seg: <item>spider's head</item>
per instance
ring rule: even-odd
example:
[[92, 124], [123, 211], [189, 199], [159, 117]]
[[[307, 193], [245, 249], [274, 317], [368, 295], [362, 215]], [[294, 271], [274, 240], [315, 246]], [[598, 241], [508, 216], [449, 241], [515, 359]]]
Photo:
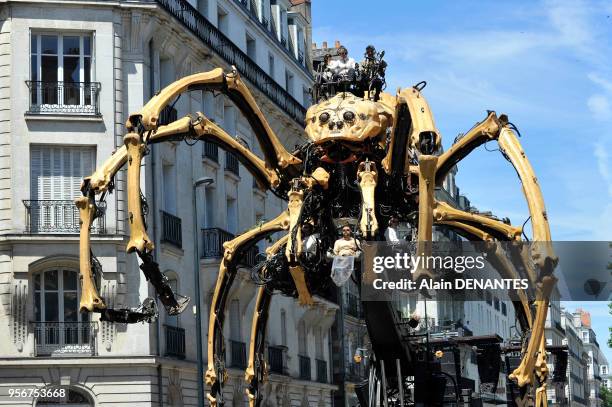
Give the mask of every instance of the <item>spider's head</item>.
[[360, 98], [350, 93], [339, 93], [332, 98], [309, 108], [306, 114], [306, 132], [308, 137], [317, 144], [332, 140], [339, 140], [357, 142], [372, 138], [384, 133], [388, 126], [392, 125], [391, 112], [382, 104]]

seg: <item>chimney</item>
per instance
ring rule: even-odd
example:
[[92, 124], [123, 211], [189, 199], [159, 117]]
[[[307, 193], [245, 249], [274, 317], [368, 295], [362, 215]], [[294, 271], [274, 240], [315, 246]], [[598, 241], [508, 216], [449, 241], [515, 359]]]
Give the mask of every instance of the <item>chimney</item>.
[[335, 48], [339, 48], [340, 46], [341, 45], [339, 40], [336, 40], [335, 43]]
[[328, 44], [327, 41], [323, 41], [322, 44], [322, 49], [326, 49], [328, 48]]

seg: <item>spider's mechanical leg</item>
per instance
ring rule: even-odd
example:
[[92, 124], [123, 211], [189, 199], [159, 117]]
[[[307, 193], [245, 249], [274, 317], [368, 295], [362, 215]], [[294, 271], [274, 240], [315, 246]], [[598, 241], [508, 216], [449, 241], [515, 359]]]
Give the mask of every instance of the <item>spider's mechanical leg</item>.
[[289, 211], [284, 211], [276, 218], [244, 233], [229, 241], [224, 243], [224, 255], [221, 261], [215, 289], [212, 300], [209, 321], [208, 344], [208, 366], [205, 376], [206, 382], [210, 389], [207, 397], [211, 406], [216, 406], [222, 394], [222, 389], [225, 378], [225, 370], [223, 364], [224, 340], [222, 333], [224, 321], [225, 304], [236, 273], [236, 259], [238, 255], [257, 241], [273, 233], [289, 229]]

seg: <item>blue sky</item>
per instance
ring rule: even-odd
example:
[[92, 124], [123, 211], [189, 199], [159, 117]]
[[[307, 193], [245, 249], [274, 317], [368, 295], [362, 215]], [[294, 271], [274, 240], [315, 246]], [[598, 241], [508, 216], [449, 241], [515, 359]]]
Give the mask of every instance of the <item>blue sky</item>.
[[[356, 60], [360, 60], [367, 43], [386, 51], [388, 92], [426, 80], [428, 84], [424, 91], [443, 137], [443, 146], [448, 148], [458, 133], [466, 132], [475, 123], [484, 119], [487, 109], [507, 114], [522, 133], [521, 142], [538, 176], [545, 198], [554, 240], [612, 240], [612, 2], [606, 1], [442, 1], [332, 1], [314, 0], [312, 4], [313, 41], [318, 44], [340, 40]], [[529, 217], [515, 172], [498, 152], [488, 152], [482, 148], [460, 163], [457, 184], [479, 210], [491, 210], [500, 217], [509, 216], [513, 224], [520, 225]], [[591, 312], [599, 343], [605, 348], [607, 327], [611, 322], [606, 303], [580, 304]], [[612, 351], [606, 347], [608, 360], [612, 363]]]

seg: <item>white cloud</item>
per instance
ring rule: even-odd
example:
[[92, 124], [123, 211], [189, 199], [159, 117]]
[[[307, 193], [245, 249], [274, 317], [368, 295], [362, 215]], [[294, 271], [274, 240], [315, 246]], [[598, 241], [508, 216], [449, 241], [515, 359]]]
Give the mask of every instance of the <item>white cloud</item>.
[[609, 152], [604, 142], [601, 141], [595, 144], [594, 155], [597, 161], [597, 165], [598, 171], [600, 175], [607, 185], [608, 195], [612, 198], [612, 172], [610, 168], [611, 164], [609, 160]]
[[590, 80], [594, 83], [600, 86], [601, 88], [609, 93], [612, 93], [612, 81], [610, 81], [602, 77], [598, 74], [594, 72], [592, 72], [587, 75]]
[[612, 110], [609, 102], [607, 97], [600, 94], [590, 96], [587, 102], [587, 105], [594, 118], [598, 120], [606, 120], [612, 117]]

